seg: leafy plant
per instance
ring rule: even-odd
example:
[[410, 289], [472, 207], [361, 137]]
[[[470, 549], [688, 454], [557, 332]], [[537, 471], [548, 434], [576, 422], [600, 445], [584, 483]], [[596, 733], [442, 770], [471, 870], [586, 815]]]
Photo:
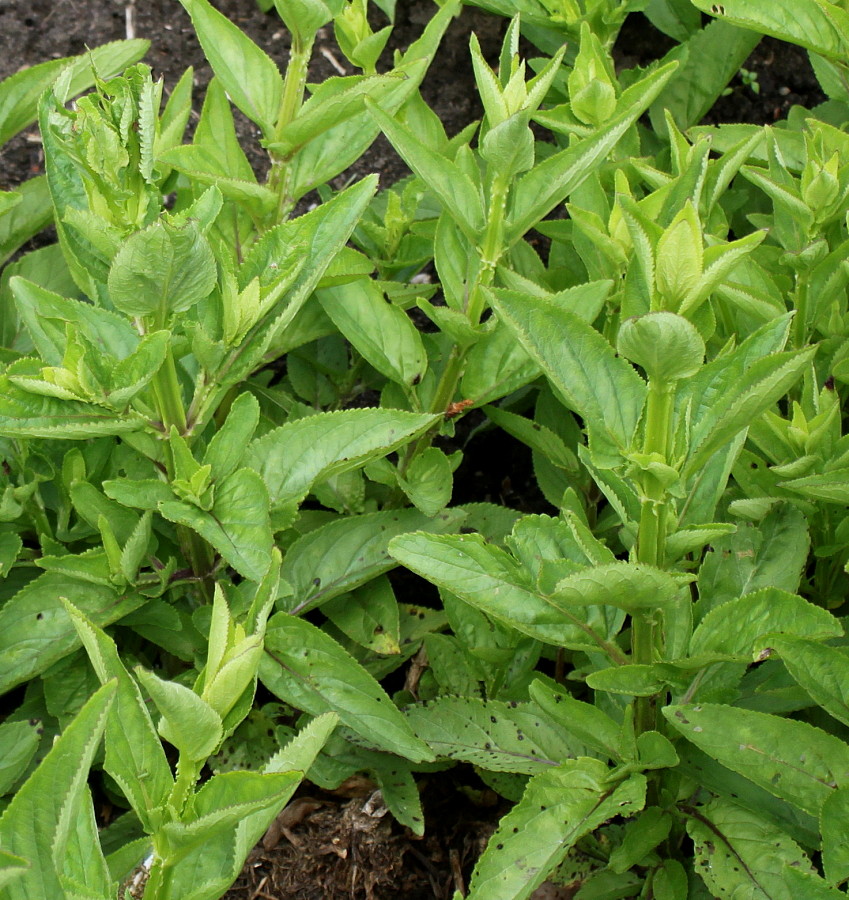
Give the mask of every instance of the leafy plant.
[[[69, 107], [77, 69], [45, 70], [38, 115], [59, 245], [21, 257], [4, 274], [0, 422], [0, 686], [18, 705], [0, 726], [0, 884], [9, 896], [189, 898], [215, 900], [234, 879], [249, 850], [304, 776], [325, 788], [367, 771], [397, 820], [419, 835], [425, 828], [415, 774], [463, 762], [513, 803], [476, 865], [467, 895], [474, 900], [526, 899], [547, 877], [576, 887], [579, 899], [844, 896], [849, 758], [842, 587], [849, 563], [843, 385], [849, 383], [845, 267], [849, 197], [842, 14], [835, 4], [808, 0], [794, 19], [784, 7], [714, 5], [706, 28], [695, 5], [676, 1], [528, 6], [524, 25], [543, 50], [566, 30], [576, 45], [527, 67], [518, 54], [522, 19], [511, 19], [494, 70], [473, 37], [470, 56], [485, 116], [450, 138], [417, 90], [459, 2], [442, 3], [418, 40], [379, 73], [387, 29], [372, 30], [365, 1], [273, 3], [292, 37], [286, 72], [205, 0], [182, 0], [215, 73], [190, 144], [191, 72], [179, 80], [166, 104], [146, 65], [133, 65]], [[830, 102], [774, 128], [695, 126], [765, 32], [809, 46]], [[489, 503], [450, 504], [462, 453], [497, 428], [528, 445], [548, 512], [525, 514]], [[641, 11], [681, 44], [647, 70], [616, 70], [609, 49], [627, 13]], [[378, 193], [374, 176], [337, 190], [335, 180], [383, 131], [413, 174]], [[344, 57], [362, 73], [307, 87], [305, 76], [319, 30], [332, 24]], [[236, 137], [230, 102], [258, 126], [270, 169], [261, 184]], [[402, 594], [388, 574], [399, 563], [438, 588], [439, 604]], [[92, 790], [127, 812], [98, 833]], [[411, 673], [391, 696], [384, 684], [415, 655]], [[258, 682], [280, 702], [254, 709]], [[298, 216], [311, 190], [321, 202]]]

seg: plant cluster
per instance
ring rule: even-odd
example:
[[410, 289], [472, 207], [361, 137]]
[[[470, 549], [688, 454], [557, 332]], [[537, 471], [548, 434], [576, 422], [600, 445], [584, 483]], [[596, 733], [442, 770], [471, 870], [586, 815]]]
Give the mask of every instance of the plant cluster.
[[[214, 73], [190, 141], [191, 71], [164, 96], [134, 41], [29, 69], [0, 84], [0, 141], [39, 120], [47, 174], [0, 196], [0, 261], [52, 221], [59, 240], [9, 261], [0, 278], [0, 681], [10, 711], [0, 725], [0, 897], [216, 900], [304, 777], [326, 789], [366, 771], [397, 821], [421, 835], [425, 826], [415, 775], [464, 763], [513, 804], [477, 863], [468, 888], [470, 900], [524, 900], [546, 879], [579, 886], [578, 900], [843, 897], [849, 874], [849, 663], [843, 622], [849, 546], [849, 436], [843, 434], [843, 398], [849, 379], [849, 13], [831, 0], [474, 0], [511, 18], [494, 68], [472, 37], [470, 53], [484, 117], [450, 138], [418, 90], [461, 0], [442, 0], [418, 40], [381, 65], [395, 10], [386, 0], [272, 0], [292, 39], [286, 72], [206, 0], [182, 0]], [[765, 33], [805, 47], [829, 101], [773, 127], [698, 125]], [[536, 482], [557, 515], [525, 514], [488, 502], [451, 505], [459, 422], [476, 409], [482, 434], [498, 428], [531, 448]], [[643, 14], [677, 44], [646, 69], [615, 70], [610, 50], [627, 15]], [[378, 192], [376, 176], [340, 188], [341, 176], [383, 132], [413, 173]], [[316, 36], [329, 26], [355, 74], [306, 85]], [[257, 126], [270, 169], [261, 183], [235, 134], [233, 105]], [[401, 594], [388, 573], [399, 565], [432, 584], [439, 603]], [[91, 790], [127, 812], [98, 829]], [[518, 54], [522, 34], [543, 54], [526, 62]]]

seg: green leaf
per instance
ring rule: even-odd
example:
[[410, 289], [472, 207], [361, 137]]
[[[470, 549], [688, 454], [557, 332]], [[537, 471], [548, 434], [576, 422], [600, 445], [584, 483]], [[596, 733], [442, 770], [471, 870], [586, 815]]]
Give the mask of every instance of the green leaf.
[[553, 687], [540, 680], [534, 680], [529, 687], [530, 696], [546, 713], [566, 728], [578, 739], [601, 754], [616, 759], [618, 755], [620, 726], [600, 708], [576, 699], [566, 692], [555, 691]]
[[245, 462], [263, 477], [269, 492], [272, 508], [303, 500], [313, 483], [358, 468], [373, 459], [385, 456], [421, 434], [437, 421], [437, 416], [388, 409], [356, 409], [316, 414], [290, 422], [270, 432], [250, 445]]
[[23, 438], [71, 439], [76, 440], [107, 435], [116, 435], [141, 430], [147, 422], [136, 413], [117, 414], [112, 411], [91, 403], [35, 394], [22, 389], [13, 383], [7, 375], [1, 375], [0, 380], [0, 435]]
[[703, 12], [717, 16], [733, 24], [797, 44], [831, 58], [845, 60], [849, 54], [849, 13], [829, 0], [772, 0], [754, 3], [749, 0], [728, 0], [718, 3], [707, 0], [692, 0], [695, 6]]
[[377, 576], [355, 590], [337, 596], [322, 605], [322, 611], [339, 630], [365, 648], [382, 655], [400, 654], [400, 630], [398, 604], [390, 582], [385, 576]]
[[849, 504], [849, 468], [837, 468], [827, 472], [781, 482], [783, 487], [812, 499], [841, 504]]
[[21, 246], [47, 226], [52, 221], [53, 209], [46, 175], [29, 179], [17, 187], [15, 192], [21, 199], [13, 208], [0, 217], [0, 264], [5, 263]]
[[9, 794], [17, 781], [23, 775], [34, 756], [40, 742], [40, 722], [36, 720], [5, 722], [0, 725], [0, 795]]
[[716, 704], [668, 706], [662, 711], [669, 723], [686, 738], [723, 765], [804, 811], [817, 817], [825, 800], [835, 788], [849, 786], [849, 746], [839, 739], [806, 723], [782, 718], [768, 714]]
[[121, 71], [144, 56], [151, 44], [146, 40], [129, 40], [112, 42], [90, 50], [79, 56], [52, 60], [22, 69], [0, 83], [0, 146], [35, 121], [39, 99], [63, 71], [68, 70], [68, 80], [67, 93], [69, 98], [93, 85], [97, 77], [104, 78]]
[[389, 547], [390, 554], [402, 564], [496, 619], [536, 639], [558, 646], [598, 649], [606, 639], [607, 624], [599, 614], [588, 620], [598, 625], [604, 624], [604, 631], [599, 635], [587, 622], [587, 616], [593, 617], [593, 609], [584, 614], [582, 609], [572, 612], [562, 604], [532, 588], [518, 563], [506, 552], [489, 544], [479, 535], [459, 535], [441, 536], [418, 533], [395, 537]]
[[677, 63], [671, 63], [659, 68], [626, 90], [618, 100], [615, 113], [603, 127], [590, 136], [551, 156], [536, 166], [515, 184], [513, 202], [505, 229], [505, 244], [511, 246], [573, 191], [598, 167], [631, 126], [654, 100], [677, 67]]
[[358, 279], [352, 283], [317, 291], [316, 296], [322, 307], [339, 330], [351, 343], [367, 362], [389, 379], [401, 385], [411, 385], [419, 383], [427, 368], [427, 356], [420, 334], [407, 314], [397, 306], [385, 300], [379, 287], [370, 279]]
[[434, 447], [429, 447], [415, 456], [403, 476], [398, 475], [398, 483], [408, 498], [418, 510], [427, 516], [434, 516], [450, 502], [453, 489], [453, 471], [451, 463], [443, 451]]
[[207, 512], [191, 504], [173, 500], [158, 503], [159, 512], [168, 520], [190, 527], [208, 541], [239, 574], [253, 581], [260, 581], [269, 568], [273, 541], [268, 515], [268, 495], [262, 479], [252, 469], [242, 468], [225, 477], [215, 488], [215, 499], [211, 510]]
[[642, 367], [650, 379], [655, 379], [664, 384], [670, 384], [680, 379], [689, 377], [698, 371], [704, 361], [705, 347], [704, 342], [695, 327], [686, 319], [672, 312], [658, 311], [625, 320], [620, 327], [617, 342], [617, 350], [621, 355]]
[[101, 626], [110, 624], [143, 604], [144, 598], [132, 592], [122, 593], [113, 588], [71, 578], [63, 574], [47, 572], [30, 582], [0, 608], [0, 693], [4, 693], [16, 685], [33, 678], [80, 646], [78, 635], [62, 605], [62, 599], [68, 600], [90, 620]]
[[597, 605], [610, 605], [630, 611], [641, 609], [662, 609], [676, 602], [682, 583], [667, 572], [642, 564], [620, 561], [584, 569], [565, 578], [558, 582], [551, 597], [554, 603], [567, 607]]
[[139, 666], [135, 668], [137, 678], [148, 692], [162, 717], [158, 726], [159, 734], [192, 761], [203, 761], [215, 751], [223, 736], [221, 717], [199, 696], [191, 689], [175, 681], [167, 681]]
[[240, 465], [258, 424], [260, 412], [258, 400], [251, 394], [246, 392], [241, 394], [233, 401], [224, 423], [217, 431], [211, 439], [203, 457], [203, 465], [210, 465], [212, 469], [212, 477], [217, 482], [232, 474]]
[[283, 80], [277, 65], [250, 38], [205, 0], [179, 0], [190, 15], [205, 55], [217, 77], [234, 103], [247, 117], [261, 128], [266, 138], [272, 137], [280, 110], [283, 92]]
[[639, 865], [649, 853], [668, 837], [672, 824], [672, 819], [667, 812], [657, 807], [648, 807], [636, 819], [626, 825], [622, 843], [611, 853], [609, 865], [611, 871], [621, 874], [629, 870], [632, 866]]
[[631, 366], [618, 356], [600, 333], [576, 316], [547, 299], [487, 291], [486, 295], [502, 321], [510, 327], [528, 354], [534, 359], [569, 406], [585, 419], [603, 428], [618, 447], [626, 449], [630, 444], [645, 401], [647, 387]]
[[78, 897], [88, 900], [92, 897], [102, 900], [113, 897], [117, 886], [110, 875], [109, 868], [101, 847], [97, 823], [90, 789], [85, 785], [79, 811], [70, 828], [62, 866], [61, 878], [68, 900], [74, 900]]
[[4, 850], [0, 850], [0, 888], [4, 888], [11, 882], [23, 876], [31, 866], [28, 860]]
[[[4, 900], [32, 900], [36, 898], [61, 898], [65, 896], [60, 880], [65, 861], [65, 851], [71, 832], [84, 809], [87, 796], [86, 781], [92, 761], [105, 727], [107, 714], [115, 692], [115, 684], [107, 684], [100, 688], [89, 700], [55, 743], [37, 768], [15, 795], [0, 819], [0, 842], [7, 853], [25, 856], [33, 865], [4, 889]], [[98, 848], [90, 848], [90, 852], [100, 852]]]
[[[842, 635], [843, 630], [838, 620], [827, 611], [794, 594], [771, 587], [766, 587], [715, 607], [702, 619], [692, 636], [690, 644], [690, 656], [715, 654], [732, 656], [750, 661], [754, 650], [763, 643], [762, 636], [774, 633], [794, 637], [821, 640]], [[772, 637], [768, 643], [773, 646]]]
[[315, 716], [328, 711], [335, 711], [342, 722], [373, 745], [416, 762], [434, 759], [426, 744], [416, 737], [405, 719], [376, 680], [369, 674], [338, 644], [314, 625], [284, 613], [278, 613], [269, 620], [266, 636], [266, 653], [260, 665], [260, 677], [266, 687], [279, 697]]
[[141, 692], [121, 661], [115, 643], [69, 603], [65, 601], [64, 606], [86, 650], [97, 675], [102, 684], [114, 679], [117, 683], [115, 698], [106, 726], [105, 738], [106, 752], [104, 767], [124, 793], [142, 823], [149, 832], [156, 830], [150, 812], [163, 804], [173, 784], [170, 768]]
[[821, 638], [825, 635], [794, 635], [769, 636], [763, 641], [772, 650], [778, 653], [793, 678], [810, 694], [814, 701], [836, 719], [849, 726], [849, 657], [839, 649], [821, 644], [804, 638]]
[[295, 613], [302, 613], [324, 602], [354, 589], [393, 568], [395, 564], [387, 549], [390, 539], [413, 530], [455, 531], [463, 521], [463, 513], [455, 510], [444, 512], [432, 519], [413, 509], [383, 511], [338, 519], [311, 531], [299, 538], [288, 550], [281, 571], [281, 578], [294, 589], [292, 596], [281, 601], [281, 607]]
[[396, 150], [417, 176], [433, 191], [468, 239], [476, 244], [484, 228], [484, 214], [479, 185], [475, 184], [454, 162], [421, 142], [404, 126], [373, 104], [367, 103], [368, 109]]
[[546, 770], [567, 758], [583, 755], [584, 747], [569, 734], [568, 730], [554, 724], [530, 705], [471, 698], [443, 696], [427, 703], [407, 708], [405, 713], [417, 736], [426, 742], [438, 757], [468, 762], [490, 771], [519, 773], [533, 775]]
[[752, 364], [741, 380], [736, 383], [713, 409], [711, 415], [704, 418], [693, 432], [691, 451], [683, 472], [684, 478], [699, 470], [715, 451], [731, 440], [787, 392], [809, 366], [817, 348], [813, 346], [801, 350], [773, 354]]
[[834, 884], [839, 884], [849, 879], [849, 846], [846, 841], [846, 835], [849, 828], [849, 789], [844, 788], [833, 791], [823, 804], [820, 819], [820, 825], [822, 833], [822, 857], [823, 867], [827, 880]]
[[162, 327], [171, 315], [186, 311], [210, 294], [217, 281], [217, 271], [214, 257], [210, 246], [194, 223], [174, 227], [163, 221], [158, 221], [143, 230], [136, 232], [124, 241], [113, 260], [109, 271], [108, 284], [110, 298], [117, 309], [129, 316], [140, 317], [155, 315], [158, 326]]
[[584, 758], [567, 761], [556, 769], [537, 775], [529, 782], [521, 801], [501, 821], [476, 866], [471, 879], [468, 900], [527, 900], [579, 839], [613, 816], [627, 816], [639, 810], [645, 802], [646, 781], [642, 775], [634, 775], [618, 785], [607, 784], [608, 767], [596, 760]]
[[781, 875], [784, 867], [789, 865], [807, 872], [813, 871], [810, 861], [795, 842], [769, 822], [723, 798], [719, 798], [706, 806], [695, 810], [687, 821], [687, 830], [694, 843], [695, 868], [714, 895], [741, 898], [780, 900], [800, 900], [790, 892]]

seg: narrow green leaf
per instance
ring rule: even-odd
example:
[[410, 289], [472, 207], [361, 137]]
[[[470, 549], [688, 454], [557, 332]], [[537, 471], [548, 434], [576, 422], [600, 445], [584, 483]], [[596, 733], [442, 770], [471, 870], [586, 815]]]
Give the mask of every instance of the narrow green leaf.
[[15, 194], [21, 198], [17, 204], [0, 217], [0, 264], [5, 263], [20, 247], [43, 229], [52, 221], [53, 209], [46, 176], [39, 176], [27, 180], [16, 188]]
[[573, 191], [595, 170], [631, 126], [656, 98], [677, 67], [674, 62], [659, 68], [624, 91], [617, 104], [617, 109], [607, 124], [592, 135], [551, 156], [522, 177], [515, 186], [513, 203], [505, 230], [505, 244], [511, 246]]
[[135, 668], [136, 676], [150, 696], [162, 716], [158, 728], [163, 738], [173, 745], [191, 761], [203, 761], [214, 752], [223, 737], [221, 717], [199, 696], [191, 689], [175, 681], [166, 681], [139, 666]]
[[210, 465], [212, 469], [212, 477], [217, 482], [232, 474], [240, 465], [257, 426], [260, 414], [259, 403], [252, 394], [246, 392], [241, 394], [233, 401], [224, 423], [212, 437], [203, 457], [203, 465]]
[[501, 319], [510, 327], [529, 355], [534, 359], [569, 406], [587, 420], [603, 428], [618, 447], [626, 449], [630, 444], [645, 401], [646, 385], [624, 358], [617, 357], [614, 350], [601, 334], [579, 318], [549, 300], [503, 292], [496, 294], [487, 290], [487, 296]]
[[280, 112], [284, 81], [277, 66], [250, 38], [205, 0], [179, 0], [191, 17], [205, 56], [233, 102], [248, 118], [259, 126], [267, 138], [271, 137]]
[[36, 898], [61, 898], [65, 896], [59, 877], [64, 864], [65, 847], [86, 799], [86, 781], [91, 764], [105, 727], [107, 714], [115, 692], [115, 684], [107, 684], [100, 688], [89, 700], [55, 743], [34, 772], [15, 795], [0, 819], [0, 842], [7, 853], [18, 855], [23, 854], [33, 865], [4, 888], [4, 900], [32, 900]]
[[600, 708], [576, 699], [566, 692], [556, 691], [543, 681], [537, 680], [531, 683], [529, 690], [530, 696], [542, 709], [566, 728], [579, 740], [600, 753], [615, 759], [618, 755], [619, 735], [620, 726]]
[[820, 823], [822, 834], [822, 855], [823, 867], [827, 880], [834, 884], [839, 884], [849, 879], [849, 845], [846, 840], [846, 836], [849, 831], [849, 789], [842, 788], [833, 792], [826, 800], [823, 805], [820, 818]]
[[365, 648], [382, 655], [400, 654], [400, 628], [398, 604], [390, 582], [385, 576], [377, 576], [353, 591], [341, 594], [322, 605], [322, 611], [339, 630]]
[[662, 712], [671, 726], [706, 753], [728, 768], [743, 775], [753, 782], [811, 815], [818, 816], [825, 800], [835, 788], [849, 786], [849, 747], [838, 738], [808, 724], [763, 713], [716, 704], [668, 706]]
[[629, 816], [641, 809], [645, 801], [646, 782], [642, 775], [635, 775], [615, 786], [605, 782], [610, 770], [598, 760], [584, 758], [568, 761], [554, 770], [537, 775], [530, 781], [522, 799], [500, 823], [475, 867], [467, 900], [526, 900], [565, 856], [576, 841], [613, 816]]
[[106, 725], [105, 742], [106, 748], [105, 769], [118, 784], [147, 830], [151, 832], [154, 828], [149, 812], [163, 804], [173, 784], [170, 768], [146, 705], [137, 685], [121, 662], [116, 645], [102, 630], [94, 625], [69, 603], [65, 601], [64, 606], [88, 654], [99, 680], [104, 684], [113, 679], [117, 682], [115, 700]]
[[266, 636], [266, 653], [260, 665], [260, 677], [266, 687], [282, 699], [314, 715], [334, 710], [343, 723], [376, 747], [418, 762], [433, 759], [433, 755], [425, 743], [415, 736], [405, 718], [394, 705], [379, 683], [338, 644], [314, 625], [284, 613], [278, 613], [269, 620]]
[[86, 784], [83, 789], [78, 811], [70, 827], [61, 865], [60, 877], [68, 900], [96, 898], [100, 900], [110, 900], [115, 894], [117, 885], [112, 878], [100, 844], [100, 838], [90, 789]]

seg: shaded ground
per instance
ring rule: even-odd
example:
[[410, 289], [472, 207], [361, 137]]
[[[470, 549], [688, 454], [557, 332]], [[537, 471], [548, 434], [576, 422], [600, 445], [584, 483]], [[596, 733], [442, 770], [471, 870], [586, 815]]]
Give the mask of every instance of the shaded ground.
[[[256, 848], [227, 900], [396, 900], [449, 900], [456, 890], [464, 891], [472, 867], [505, 807], [491, 791], [484, 791], [471, 770], [459, 769], [432, 780], [423, 789], [427, 830], [421, 839], [396, 824], [374, 794], [374, 785], [360, 783], [352, 796], [333, 796], [305, 786], [286, 812], [277, 832]], [[211, 75], [184, 10], [176, 0], [0, 0], [0, 79], [42, 60], [80, 53], [87, 47], [133, 35], [153, 41], [147, 60], [169, 91], [188, 65], [195, 67], [196, 107]], [[813, 106], [823, 99], [803, 51], [767, 38], [755, 51], [744, 67], [756, 75], [759, 93], [738, 78], [710, 116], [710, 121], [771, 123], [785, 116], [792, 103]], [[505, 22], [469, 9], [452, 25], [422, 90], [451, 135], [480, 114], [467, 48], [470, 31], [476, 30], [486, 55], [496, 54]], [[532, 478], [529, 451], [502, 433], [473, 439], [457, 478], [455, 502], [490, 501], [529, 511], [549, 511]], [[215, 0], [215, 5], [255, 39], [283, 67], [289, 39], [277, 16], [262, 14], [253, 0]], [[0, 187], [8, 188], [42, 171], [43, 161], [36, 131], [31, 129], [0, 151]], [[622, 53], [644, 64], [668, 45], [668, 40], [639, 25], [642, 20], [634, 15], [619, 42]], [[393, 46], [404, 47], [418, 36], [433, 7], [417, 0], [399, 0]], [[385, 141], [380, 140], [354, 170], [358, 176], [375, 170], [389, 183], [407, 171]], [[240, 136], [258, 173], [265, 165], [252, 124], [239, 118]], [[331, 58], [319, 52], [310, 78], [316, 82], [339, 73]], [[548, 887], [534, 896], [539, 900], [569, 900], [575, 889]], [[470, 416], [463, 428], [470, 429], [475, 423]], [[322, 49], [332, 53], [330, 37]]]

